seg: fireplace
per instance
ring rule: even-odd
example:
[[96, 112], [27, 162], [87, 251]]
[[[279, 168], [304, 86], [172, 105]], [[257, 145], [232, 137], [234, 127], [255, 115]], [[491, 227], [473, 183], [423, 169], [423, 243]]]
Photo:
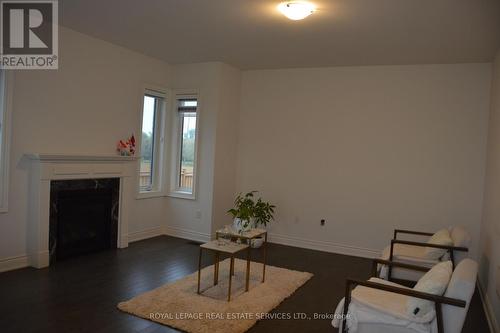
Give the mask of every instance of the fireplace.
[[51, 181], [50, 186], [49, 238], [49, 258], [51, 263], [84, 254], [110, 249], [117, 248], [117, 242], [119, 207], [119, 194], [120, 178], [110, 178], [108, 179], [93, 179], [59, 180]]
[[[92, 214], [101, 216], [109, 214], [109, 210], [102, 208], [103, 203], [92, 203], [98, 206], [94, 209], [82, 208], [74, 208], [82, 213], [74, 214], [73, 208], [65, 212], [63, 207], [59, 213], [59, 200], [67, 201], [72, 205], [81, 206], [79, 202], [84, 204], [90, 201], [82, 198], [92, 193], [99, 197], [96, 201], [103, 201], [105, 206], [109, 208], [109, 189], [111, 189], [112, 204], [110, 229], [100, 229], [101, 241], [109, 239], [109, 243], [101, 243], [94, 238], [93, 232], [87, 232], [87, 237], [92, 239], [101, 246], [95, 248], [124, 248], [128, 247], [128, 223], [135, 189], [137, 170], [137, 156], [102, 155], [54, 154], [48, 153], [31, 153], [24, 156], [30, 163], [27, 236], [27, 252], [29, 266], [40, 268], [46, 267], [57, 259], [57, 250], [58, 246], [57, 231], [59, 224], [59, 217], [69, 218], [66, 214], [76, 215], [71, 221], [81, 226], [80, 215], [90, 214], [81, 220], [95, 222]], [[81, 248], [76, 242], [77, 236], [72, 236], [67, 242], [75, 242], [71, 247]], [[67, 256], [77, 255], [92, 250], [84, 248]], [[67, 198], [65, 195], [77, 194], [75, 198]], [[102, 224], [95, 224], [93, 228], [102, 227]], [[76, 229], [77, 235], [79, 231], [77, 226], [68, 226]], [[62, 191], [70, 191], [64, 195]]]

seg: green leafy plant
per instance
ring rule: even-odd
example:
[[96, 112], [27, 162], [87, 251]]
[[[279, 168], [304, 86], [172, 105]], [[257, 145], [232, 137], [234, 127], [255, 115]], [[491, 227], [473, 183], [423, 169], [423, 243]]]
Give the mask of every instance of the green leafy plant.
[[255, 223], [256, 225], [261, 224], [265, 226], [273, 220], [274, 220], [274, 211], [275, 205], [271, 205], [271, 204], [267, 202], [263, 202], [260, 197], [255, 204], [254, 207], [254, 215]]
[[257, 201], [254, 201], [254, 195], [258, 191], [251, 191], [242, 196], [241, 192], [236, 198], [234, 202], [235, 207], [227, 211], [235, 218], [238, 218], [243, 228], [246, 229], [253, 220], [256, 225], [261, 224], [265, 226], [272, 220], [274, 220], [274, 210], [275, 206], [267, 202], [262, 201], [262, 199], [258, 197]]

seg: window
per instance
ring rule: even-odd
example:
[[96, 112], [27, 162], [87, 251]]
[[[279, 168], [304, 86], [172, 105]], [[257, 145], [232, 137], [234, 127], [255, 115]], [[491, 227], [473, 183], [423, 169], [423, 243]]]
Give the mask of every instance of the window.
[[175, 191], [194, 196], [196, 162], [197, 134], [197, 117], [198, 101], [196, 97], [190, 96], [178, 96], [177, 101], [177, 115], [178, 119], [177, 138], [177, 152], [175, 180]]
[[163, 161], [163, 123], [165, 108], [165, 93], [146, 89], [143, 100], [142, 125], [142, 130], [140, 144], [140, 153], [139, 188], [140, 192], [157, 192], [161, 191], [161, 184]]
[[138, 180], [138, 199], [167, 195], [187, 199], [194, 199], [196, 186], [196, 168], [198, 137], [198, 123], [199, 101], [196, 93], [181, 91], [172, 92], [172, 101], [167, 109], [167, 99], [168, 94], [160, 89], [145, 89], [142, 99], [141, 132], [138, 150], [140, 157]]
[[7, 212], [8, 186], [9, 146], [10, 129], [9, 124], [10, 117], [9, 117], [11, 94], [10, 87], [8, 84], [8, 75], [6, 71], [0, 69], [0, 212]]

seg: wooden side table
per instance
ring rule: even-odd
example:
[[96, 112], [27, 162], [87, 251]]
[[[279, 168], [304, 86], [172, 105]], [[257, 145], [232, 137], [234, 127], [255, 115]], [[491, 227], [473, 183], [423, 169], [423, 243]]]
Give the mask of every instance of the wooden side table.
[[[266, 264], [267, 256], [267, 230], [258, 228], [250, 229], [250, 230], [239, 233], [231, 229], [224, 229], [216, 230], [216, 240], [221, 236], [245, 240], [251, 245], [252, 240], [259, 237], [264, 237], [264, 241], [261, 247], [263, 250], [263, 262], [262, 283], [266, 282], [265, 281]], [[248, 288], [248, 280], [247, 282], [247, 290]], [[250, 267], [247, 268], [250, 270]]]
[[228, 302], [231, 298], [231, 289], [232, 277], [234, 274], [234, 258], [235, 254], [246, 249], [247, 251], [247, 259], [246, 282], [246, 286], [245, 291], [247, 292], [249, 289], [250, 258], [250, 246], [243, 244], [239, 244], [234, 242], [214, 240], [201, 245], [200, 246], [199, 254], [198, 277], [198, 284], [197, 293], [200, 294], [201, 272], [202, 253], [203, 249], [212, 251], [215, 253], [214, 274], [214, 286], [218, 284], [220, 253], [224, 253], [230, 255], [229, 285], [228, 290]]

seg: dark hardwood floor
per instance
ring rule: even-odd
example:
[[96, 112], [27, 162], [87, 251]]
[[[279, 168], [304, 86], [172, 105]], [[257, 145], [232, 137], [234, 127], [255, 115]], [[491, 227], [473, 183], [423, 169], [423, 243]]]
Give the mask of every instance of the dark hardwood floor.
[[[51, 332], [138, 332], [143, 333], [178, 332], [170, 328], [119, 311], [116, 307], [117, 303], [192, 273], [197, 270], [198, 247], [195, 243], [179, 238], [164, 236], [130, 244], [129, 248], [88, 255], [60, 262], [46, 269], [27, 268], [0, 274], [0, 332], [6, 333]], [[294, 313], [303, 312], [311, 315], [315, 313], [332, 313], [343, 293], [345, 279], [349, 277], [365, 279], [369, 277], [370, 261], [366, 259], [279, 245], [269, 244], [268, 264], [315, 273], [314, 277], [273, 311]], [[328, 319], [322, 320], [268, 320], [259, 322], [248, 332], [335, 332]], [[477, 291], [472, 301], [463, 332], [489, 332], [485, 316]], [[206, 255], [203, 265], [212, 264]]]

